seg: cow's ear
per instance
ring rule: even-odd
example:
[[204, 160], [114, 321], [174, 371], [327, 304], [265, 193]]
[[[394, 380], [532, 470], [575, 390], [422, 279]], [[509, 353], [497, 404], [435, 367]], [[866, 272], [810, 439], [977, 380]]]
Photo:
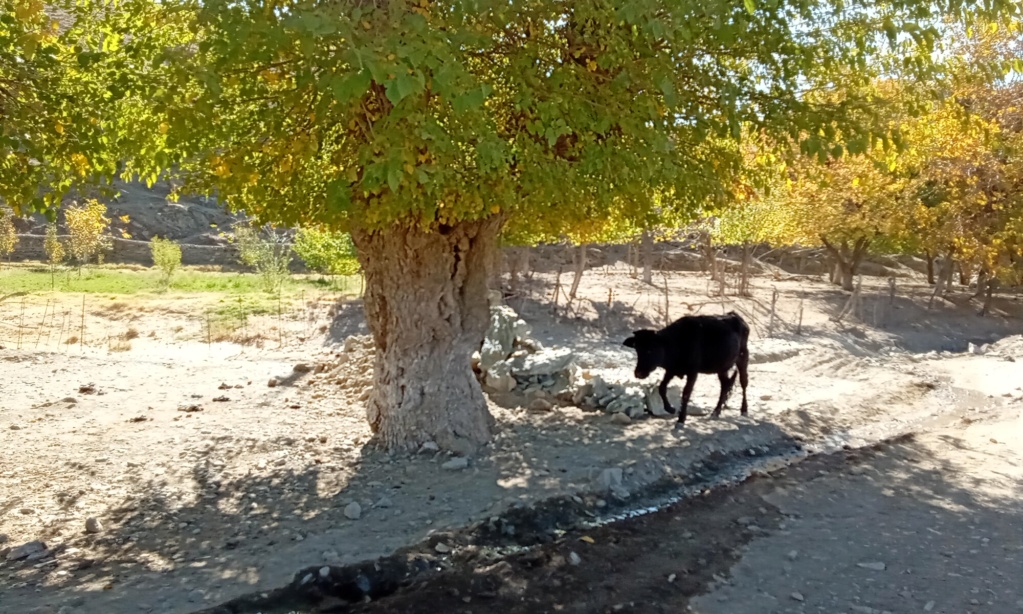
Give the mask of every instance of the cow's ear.
[[631, 348], [635, 348], [635, 337], [630, 337], [623, 341], [623, 346]]

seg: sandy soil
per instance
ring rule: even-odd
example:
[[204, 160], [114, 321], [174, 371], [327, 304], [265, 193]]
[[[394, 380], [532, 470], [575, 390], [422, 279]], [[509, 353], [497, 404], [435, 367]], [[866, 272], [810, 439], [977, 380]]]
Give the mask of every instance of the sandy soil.
[[[346, 563], [377, 557], [437, 532], [562, 493], [578, 493], [598, 508], [603, 501], [598, 477], [605, 468], [622, 468], [625, 488], [634, 492], [666, 475], [685, 473], [712, 454], [762, 447], [781, 440], [803, 439], [812, 450], [867, 443], [892, 434], [940, 425], [964, 412], [1001, 412], [1021, 406], [1019, 338], [1001, 341], [986, 355], [964, 353], [970, 343], [990, 343], [1020, 332], [1018, 297], [1000, 297], [993, 317], [979, 318], [964, 294], [926, 310], [927, 285], [902, 279], [895, 302], [889, 302], [887, 286], [865, 280], [863, 305], [843, 322], [833, 322], [848, 296], [814, 278], [757, 278], [753, 298], [708, 298], [704, 276], [669, 272], [668, 315], [741, 309], [754, 327], [749, 419], [727, 410], [718, 422], [696, 415], [680, 433], [666, 420], [650, 419], [619, 425], [605, 415], [564, 406], [548, 413], [527, 412], [527, 400], [512, 394], [490, 400], [499, 426], [493, 445], [461, 470], [443, 469], [447, 456], [430, 452], [410, 458], [392, 457], [370, 446], [362, 406], [371, 373], [371, 354], [357, 336], [365, 333], [358, 304], [311, 300], [303, 309], [245, 324], [260, 332], [262, 347], [212, 339], [191, 298], [112, 308], [124, 300], [112, 297], [86, 313], [86, 343], [69, 345], [44, 328], [29, 328], [53, 307], [53, 298], [30, 297], [23, 307], [0, 303], [0, 363], [0, 587], [0, 612], [192, 612], [244, 593], [285, 584], [299, 567], [321, 563]], [[628, 276], [622, 267], [589, 271], [571, 309], [551, 307], [552, 276], [537, 274], [523, 295], [508, 299], [544, 344], [573, 347], [583, 368], [631, 368], [632, 354], [619, 343], [634, 327], [664, 323], [665, 294]], [[33, 540], [45, 541], [46, 550], [31, 560], [6, 561], [7, 551]], [[705, 409], [716, 401], [717, 383], [706, 377], [697, 386], [694, 404]], [[127, 347], [119, 342], [130, 327], [139, 333]], [[769, 312], [774, 289], [778, 292], [773, 326]], [[64, 297], [69, 312], [81, 297]]]

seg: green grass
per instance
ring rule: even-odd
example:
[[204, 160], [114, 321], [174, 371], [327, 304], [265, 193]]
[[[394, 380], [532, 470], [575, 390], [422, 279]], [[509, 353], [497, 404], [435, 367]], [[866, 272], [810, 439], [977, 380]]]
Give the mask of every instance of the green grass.
[[[126, 295], [164, 292], [161, 282], [161, 274], [156, 269], [140, 269], [111, 266], [89, 267], [83, 270], [80, 278], [77, 269], [58, 271], [51, 282], [51, 275], [48, 269], [39, 265], [6, 267], [0, 268], [0, 294], [19, 292], [33, 293], [50, 291]], [[260, 294], [266, 297], [272, 296], [264, 291], [259, 275], [249, 273], [233, 273], [213, 272], [186, 268], [177, 272], [172, 278], [168, 292], [192, 294], [199, 293], [214, 293], [234, 295]], [[332, 289], [350, 293], [358, 292], [359, 278], [336, 278], [332, 285], [330, 281], [306, 276], [291, 276], [285, 282], [281, 294], [291, 294], [304, 289]]]

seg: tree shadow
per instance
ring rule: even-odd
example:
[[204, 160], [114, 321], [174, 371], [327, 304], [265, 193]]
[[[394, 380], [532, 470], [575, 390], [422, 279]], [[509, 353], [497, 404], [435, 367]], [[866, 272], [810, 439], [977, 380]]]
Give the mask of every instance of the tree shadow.
[[[625, 427], [611, 423], [608, 417], [571, 408], [539, 415], [492, 407], [499, 423], [493, 444], [463, 470], [444, 469], [445, 454], [392, 456], [368, 444], [356, 449], [335, 447], [326, 455], [304, 453], [307, 437], [293, 432], [250, 444], [229, 446], [230, 436], [218, 437], [206, 448], [179, 461], [187, 489], [170, 484], [166, 475], [145, 478], [132, 496], [112, 500], [100, 517], [105, 527], [100, 534], [80, 534], [60, 544], [47, 544], [55, 556], [43, 560], [0, 562], [5, 607], [17, 612], [51, 612], [65, 606], [89, 612], [191, 612], [245, 593], [286, 585], [298, 569], [312, 565], [345, 564], [383, 556], [404, 546], [558, 496], [580, 495], [594, 512], [616, 508], [601, 477], [608, 468], [621, 469], [621, 488], [636, 494], [674, 488], [673, 476], [684, 475], [724, 454], [744, 456], [753, 448], [798, 441], [800, 435], [770, 421], [737, 417], [736, 410], [726, 410], [723, 420], [691, 419], [685, 430], [674, 430], [672, 421], [644, 420]], [[508, 539], [524, 539], [525, 520], [519, 519], [520, 532]], [[255, 463], [251, 453], [266, 450]]]
[[929, 307], [932, 289], [927, 286], [901, 286], [894, 298], [890, 295], [887, 285], [878, 283], [863, 286], [858, 305], [850, 305], [850, 294], [836, 290], [817, 294], [826, 311], [841, 327], [840, 332], [864, 338], [861, 328], [872, 329], [882, 333], [890, 343], [903, 350], [914, 353], [925, 353], [935, 351], [964, 352], [970, 343], [979, 346], [1018, 333], [1018, 320], [1023, 314], [1023, 305], [1012, 297], [1004, 295], [996, 296], [991, 313], [987, 316], [978, 316], [980, 303], [970, 299], [970, 293], [956, 293], [946, 298], [936, 298]]

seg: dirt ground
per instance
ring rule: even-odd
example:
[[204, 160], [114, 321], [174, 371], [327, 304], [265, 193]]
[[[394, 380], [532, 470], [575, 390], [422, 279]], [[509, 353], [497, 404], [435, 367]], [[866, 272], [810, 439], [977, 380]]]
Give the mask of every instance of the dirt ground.
[[[38, 323], [53, 298], [30, 297], [22, 316], [10, 303], [0, 305], [0, 363], [0, 613], [192, 612], [250, 592], [286, 585], [297, 569], [315, 564], [344, 564], [379, 557], [429, 536], [561, 494], [576, 494], [597, 512], [607, 504], [599, 479], [604, 469], [622, 469], [623, 488], [635, 493], [665, 477], [690, 473], [712, 455], [762, 449], [780, 441], [801, 441], [809, 451], [864, 445], [900, 433], [940, 428], [961, 432], [960, 418], [991, 420], [1018, 413], [1023, 397], [1023, 371], [1013, 358], [1023, 360], [1019, 296], [1000, 296], [993, 317], [979, 318], [965, 290], [927, 310], [930, 289], [920, 279], [901, 280], [893, 302], [885, 280], [865, 278], [862, 305], [842, 322], [834, 322], [849, 296], [813, 277], [756, 278], [752, 298], [708, 297], [706, 277], [693, 273], [666, 273], [668, 316], [741, 310], [753, 325], [750, 417], [741, 419], [733, 408], [716, 421], [696, 414], [681, 432], [654, 418], [619, 425], [606, 415], [565, 406], [540, 414], [524, 410], [529, 401], [511, 394], [490, 401], [498, 426], [494, 443], [462, 469], [444, 469], [448, 456], [427, 451], [410, 459], [388, 455], [370, 446], [361, 401], [367, 393], [372, 364], [358, 302], [311, 301], [301, 310], [246, 323], [265, 337], [260, 346], [213, 340], [187, 298], [149, 304], [110, 298], [86, 312], [88, 341], [73, 346], [20, 327], [20, 350], [12, 317]], [[633, 356], [619, 344], [633, 328], [664, 324], [665, 292], [630, 277], [623, 266], [588, 271], [570, 310], [552, 306], [553, 275], [536, 274], [522, 295], [508, 299], [545, 345], [572, 347], [582, 368], [631, 368]], [[797, 588], [804, 601], [781, 600], [775, 611], [817, 611], [817, 604], [839, 610], [809, 583]], [[705, 377], [697, 384], [694, 404], [705, 409], [717, 399], [717, 382]], [[10, 549], [34, 540], [45, 542], [46, 551], [21, 560], [5, 560]], [[662, 582], [665, 600], [684, 574], [647, 569]], [[808, 500], [801, 514], [826, 513], [825, 498]], [[127, 348], [115, 345], [129, 327], [139, 332]], [[998, 342], [984, 355], [966, 352], [970, 345]], [[726, 594], [730, 604], [755, 597], [755, 592]], [[702, 611], [767, 611], [717, 609], [717, 591]], [[773, 574], [803, 559], [775, 561]], [[607, 608], [629, 602], [608, 596]], [[708, 545], [697, 537], [678, 546]], [[695, 559], [719, 560], [706, 552]], [[720, 574], [732, 563], [724, 556]]]
[[422, 582], [416, 582], [385, 598], [338, 611], [363, 614], [524, 613], [692, 612], [702, 614], [787, 614], [832, 613], [874, 614], [906, 612], [965, 613], [1023, 611], [1023, 512], [1017, 502], [1023, 481], [1022, 416], [1018, 411], [942, 428], [920, 436], [905, 436], [861, 450], [823, 455], [765, 477], [755, 477], [737, 487], [717, 489], [649, 515], [590, 530], [570, 532], [552, 544], [492, 564], [469, 560]]

